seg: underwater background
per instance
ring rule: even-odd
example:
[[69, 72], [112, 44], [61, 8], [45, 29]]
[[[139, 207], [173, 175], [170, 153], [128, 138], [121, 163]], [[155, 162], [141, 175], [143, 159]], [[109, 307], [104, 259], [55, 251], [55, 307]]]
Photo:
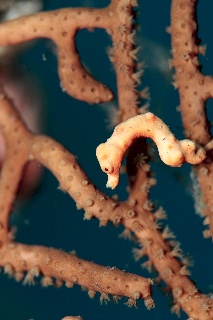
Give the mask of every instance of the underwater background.
[[[74, 201], [65, 193], [58, 189], [58, 183], [51, 173], [45, 170], [41, 183], [37, 191], [30, 198], [16, 206], [11, 218], [11, 226], [17, 226], [16, 241], [31, 244], [38, 244], [62, 249], [68, 252], [74, 249], [79, 257], [107, 266], [115, 266], [121, 269], [150, 277], [155, 277], [139, 266], [144, 260], [135, 263], [131, 249], [138, 245], [118, 236], [124, 228], [109, 226], [100, 228], [98, 220], [83, 221], [83, 210], [77, 210]], [[101, 171], [95, 155], [96, 146], [107, 139], [112, 131], [109, 125], [111, 105], [91, 105], [72, 99], [61, 89], [57, 71], [56, 47], [48, 40], [42, 39], [37, 41], [20, 56], [18, 64], [25, 73], [33, 76], [36, 91], [39, 86], [41, 96], [38, 100], [42, 110], [42, 132], [49, 135], [61, 143], [71, 152], [78, 157], [78, 161], [89, 177], [98, 188], [109, 195], [117, 194], [120, 200], [125, 200], [127, 196], [126, 190], [127, 182], [123, 176], [117, 190], [112, 192], [105, 188], [106, 176]], [[111, 319], [134, 320], [169, 320], [177, 319], [177, 316], [170, 313], [171, 299], [154, 285], [153, 295], [156, 305], [155, 309], [147, 311], [142, 301], [137, 301], [137, 308], [129, 308], [125, 305], [126, 299], [121, 299], [116, 305], [113, 301], [100, 305], [99, 294], [93, 299], [89, 298], [87, 292], [82, 290], [79, 286], [69, 289], [64, 286], [59, 289], [53, 287], [43, 288], [38, 284], [34, 286], [23, 285], [7, 278], [2, 269], [0, 276], [0, 320], [59, 320], [68, 315], [81, 315], [84, 320], [107, 320]], [[182, 245], [183, 252], [191, 257], [194, 263], [191, 269], [193, 279], [203, 293], [210, 293], [213, 289], [212, 265], [213, 260], [211, 239], [203, 239], [202, 233], [204, 229], [201, 218], [195, 214], [193, 195], [193, 184], [190, 179], [190, 168], [187, 164], [180, 168], [169, 168], [160, 161], [156, 152], [156, 158], [151, 167], [156, 173], [157, 184], [151, 191], [150, 196], [156, 207], [162, 206], [168, 215], [167, 223]], [[145, 1], [139, 0], [138, 25], [140, 25], [136, 42], [140, 46], [139, 61], [145, 61], [145, 70], [142, 79], [142, 88], [149, 86], [151, 98], [149, 110], [162, 118], [180, 140], [183, 136], [180, 114], [177, 109], [178, 105], [178, 94], [172, 84], [172, 72], [167, 61], [171, 58], [170, 37], [166, 30], [170, 23], [170, 1]], [[111, 44], [111, 40], [104, 30], [95, 30], [91, 32], [83, 30], [77, 33], [76, 43], [83, 62], [95, 78], [106, 84], [116, 93], [116, 81], [113, 67], [106, 53], [107, 49]], [[213, 5], [212, 1], [199, 1], [198, 9], [199, 36], [202, 44], [207, 44], [207, 53], [201, 60], [204, 74], [213, 74], [213, 43], [211, 35]], [[44, 2], [44, 10], [51, 10], [59, 8], [84, 6], [105, 7], [110, 1], [98, 0], [50, 0]], [[213, 114], [211, 100], [207, 104], [207, 112], [211, 120]], [[186, 320], [187, 316], [181, 312], [180, 320]]]

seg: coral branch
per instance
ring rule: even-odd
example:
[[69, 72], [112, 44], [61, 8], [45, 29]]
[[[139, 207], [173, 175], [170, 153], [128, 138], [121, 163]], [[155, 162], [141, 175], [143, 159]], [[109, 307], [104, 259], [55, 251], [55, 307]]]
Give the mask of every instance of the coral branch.
[[175, 87], [178, 88], [180, 96], [180, 106], [182, 113], [183, 121], [186, 136], [204, 145], [210, 140], [210, 135], [206, 121], [206, 117], [204, 105], [206, 100], [211, 97], [213, 97], [213, 78], [209, 76], [204, 76], [201, 72], [198, 56], [201, 52], [198, 43], [197, 35], [196, 10], [197, 0], [187, 0], [183, 2], [180, 0], [173, 0], [171, 10], [171, 26], [168, 31], [171, 32], [173, 59], [170, 64], [176, 69], [175, 80]]
[[[12, 271], [8, 272], [15, 277], [25, 271], [29, 271], [24, 280], [25, 283], [33, 283], [35, 278], [41, 275], [43, 278], [42, 282], [45, 286], [54, 284], [52, 278], [65, 282], [67, 286], [71, 287], [75, 284], [78, 284], [87, 288], [91, 294], [97, 292], [105, 294], [111, 294], [118, 297], [125, 296], [135, 301], [140, 298], [146, 301], [151, 299], [150, 295], [151, 293], [150, 287], [152, 281], [137, 275], [124, 272], [114, 267], [105, 267], [79, 258], [73, 254], [69, 254], [62, 251], [50, 248], [46, 248], [42, 246], [33, 246], [16, 243], [9, 243], [0, 249], [0, 265]], [[45, 277], [47, 281], [45, 282]]]
[[[213, 77], [202, 74], [199, 59], [199, 54], [203, 52], [198, 45], [197, 33], [196, 10], [197, 0], [188, 0], [183, 2], [180, 0], [173, 0], [171, 10], [171, 26], [168, 30], [171, 32], [173, 59], [172, 64], [175, 68], [175, 86], [178, 88], [180, 97], [180, 107], [186, 136], [205, 146], [212, 138], [206, 113], [205, 104], [208, 99], [213, 97]], [[200, 213], [203, 216], [208, 216], [208, 223], [210, 226], [210, 235], [207, 229], [206, 235], [213, 237], [213, 201], [211, 184], [212, 182], [213, 166], [210, 153], [209, 160], [197, 167], [198, 181], [199, 181], [202, 195], [202, 200], [205, 205]]]
[[97, 147], [96, 154], [102, 170], [108, 175], [107, 187], [114, 189], [117, 185], [119, 181], [119, 170], [125, 153], [135, 138], [144, 137], [153, 139], [157, 146], [161, 160], [168, 165], [176, 167], [180, 166], [185, 162], [193, 164], [201, 163], [206, 158], [206, 153], [204, 149], [193, 141], [187, 139], [180, 141], [177, 140], [163, 121], [151, 113], [148, 113], [136, 116], [117, 126], [112, 135], [105, 144], [102, 144]]
[[[58, 67], [61, 84], [64, 90], [72, 96], [78, 99], [86, 101], [90, 103], [97, 103], [109, 101], [113, 98], [112, 92], [105, 86], [91, 77], [82, 64], [75, 45], [75, 36], [77, 31], [81, 29], [103, 28], [112, 36], [113, 42], [113, 62], [115, 63], [119, 86], [125, 94], [121, 99], [125, 99], [127, 102], [136, 95], [135, 84], [135, 79], [130, 75], [134, 72], [135, 64], [131, 56], [131, 52], [133, 49], [133, 34], [131, 41], [130, 36], [132, 32], [132, 18], [131, 14], [132, 6], [130, 0], [126, 0], [121, 3], [118, 1], [112, 1], [108, 7], [101, 9], [79, 8], [74, 8], [62, 9], [49, 12], [44, 12], [10, 21], [0, 24], [0, 46], [9, 46], [14, 45], [38, 38], [48, 38], [54, 41], [58, 49]], [[134, 90], [125, 90], [128, 88]]]
[[[124, 295], [130, 298], [130, 303], [135, 303], [136, 299], [143, 298], [147, 307], [152, 308], [154, 304], [150, 296], [151, 293], [150, 288], [151, 280], [143, 278], [139, 276], [124, 272], [115, 268], [106, 268], [80, 259], [73, 255], [55, 249], [47, 248], [40, 246], [30, 246], [22, 244], [8, 242], [8, 224], [9, 216], [12, 204], [15, 197], [17, 186], [21, 178], [24, 165], [29, 161], [35, 159], [51, 170], [56, 176], [61, 184], [62, 188], [70, 193], [76, 201], [80, 205], [86, 209], [94, 206], [97, 196], [101, 204], [106, 198], [95, 189], [77, 163], [75, 157], [59, 144], [52, 139], [44, 136], [34, 135], [28, 131], [5, 95], [2, 93], [1, 98], [0, 121], [0, 127], [6, 142], [6, 156], [1, 174], [0, 185], [1, 196], [5, 197], [4, 201], [5, 205], [1, 209], [0, 231], [1, 231], [0, 265], [5, 267], [7, 271], [10, 275], [14, 275], [18, 279], [23, 272], [28, 271], [27, 275], [24, 282], [33, 281], [33, 274], [37, 276], [41, 273], [44, 277], [43, 284], [48, 285], [52, 284], [52, 277], [70, 284], [77, 283], [86, 287], [92, 292], [100, 291], [103, 294], [111, 294], [118, 297]], [[16, 169], [10, 162], [14, 153], [17, 157]], [[9, 186], [5, 176], [10, 177], [10, 174], [15, 175]], [[113, 209], [113, 205], [108, 203], [109, 208]], [[81, 197], [81, 194], [87, 194], [87, 197]], [[9, 132], [12, 128], [13, 133]], [[50, 154], [54, 153], [54, 157]]]
[[[92, 103], [96, 103], [105, 102], [111, 100], [113, 96], [110, 90], [105, 86], [91, 77], [82, 64], [75, 45], [75, 37], [77, 30], [85, 28], [104, 27], [104, 18], [108, 14], [100, 10], [85, 8], [77, 8], [73, 9], [63, 9], [50, 12], [43, 12], [35, 15], [23, 17], [16, 20], [6, 22], [1, 24], [0, 29], [0, 45], [5, 46], [14, 45], [38, 38], [48, 38], [54, 41], [58, 49], [58, 68], [62, 86], [65, 91], [77, 99], [83, 100]], [[99, 19], [100, 15], [102, 17], [101, 22]]]

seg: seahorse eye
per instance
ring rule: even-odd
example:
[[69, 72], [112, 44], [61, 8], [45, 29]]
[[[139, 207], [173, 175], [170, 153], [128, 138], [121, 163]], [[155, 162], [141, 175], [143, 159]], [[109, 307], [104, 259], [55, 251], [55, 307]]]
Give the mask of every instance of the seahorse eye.
[[108, 164], [109, 165], [105, 165], [102, 170], [107, 174], [112, 174], [114, 171], [114, 167], [112, 165]]

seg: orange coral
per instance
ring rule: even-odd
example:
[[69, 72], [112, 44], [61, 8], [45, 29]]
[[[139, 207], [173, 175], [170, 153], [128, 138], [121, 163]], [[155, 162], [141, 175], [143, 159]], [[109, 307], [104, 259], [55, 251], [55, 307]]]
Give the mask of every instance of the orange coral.
[[[137, 89], [142, 75], [141, 65], [135, 60], [138, 50], [135, 44], [135, 8], [138, 1], [128, 0], [114, 0], [105, 8], [100, 9], [82, 8], [70, 8], [38, 13], [0, 24], [0, 46], [11, 46], [37, 38], [49, 38], [55, 42], [58, 52], [58, 69], [61, 85], [65, 91], [75, 98], [91, 103], [108, 102], [113, 96], [111, 90], [91, 76], [83, 66], [75, 45], [76, 31], [85, 28], [104, 28], [112, 39], [112, 47], [110, 51], [110, 59], [115, 68], [120, 121], [125, 121], [116, 127], [113, 136], [107, 143], [107, 153], [101, 146], [96, 150], [102, 167], [110, 176], [108, 186], [115, 187], [118, 182], [118, 175], [124, 153], [128, 149], [126, 168], [129, 181], [128, 199], [123, 202], [114, 199], [99, 191], [78, 164], [76, 157], [52, 138], [42, 135], [34, 134], [28, 130], [2, 88], [0, 95], [0, 128], [6, 147], [0, 178], [0, 263], [6, 273], [25, 283], [34, 283], [36, 277], [41, 277], [42, 286], [54, 285], [59, 287], [63, 281], [70, 288], [76, 283], [89, 289], [89, 294], [92, 298], [97, 290], [101, 295], [101, 301], [109, 299], [108, 293], [116, 297], [128, 296], [128, 306], [135, 305], [137, 299], [143, 298], [148, 310], [154, 306], [151, 293], [152, 280], [111, 268], [100, 266], [59, 250], [41, 246], [32, 246], [19, 243], [11, 239], [12, 235], [9, 225], [10, 216], [25, 165], [34, 159], [50, 170], [57, 179], [61, 189], [67, 192], [74, 200], [78, 208], [85, 209], [85, 219], [97, 218], [103, 227], [109, 220], [115, 225], [122, 224], [124, 228], [124, 235], [134, 238], [142, 248], [135, 251], [137, 259], [147, 255], [148, 261], [144, 264], [150, 272], [153, 266], [173, 295], [173, 312], [179, 313], [182, 308], [192, 320], [206, 320], [213, 319], [213, 298], [201, 293], [190, 278], [187, 261], [183, 256], [178, 242], [173, 240], [174, 236], [168, 227], [162, 229], [159, 220], [166, 216], [162, 209], [155, 210], [148, 194], [149, 190], [155, 183], [148, 161], [147, 146], [143, 137], [150, 137], [157, 143], [161, 159], [171, 165], [180, 165], [185, 161], [195, 164], [203, 162], [196, 168], [206, 206], [203, 213], [208, 216], [205, 222], [211, 229], [206, 231], [206, 235], [212, 235], [212, 161], [211, 156], [212, 144], [204, 109], [204, 103], [212, 94], [212, 78], [204, 75], [199, 71], [198, 55], [200, 51], [196, 41], [195, 1], [173, 0], [171, 12], [172, 21], [169, 29], [172, 37], [173, 65], [176, 71], [175, 85], [180, 93], [180, 106], [183, 118], [187, 140], [178, 141], [163, 122], [150, 112], [140, 116], [139, 100], [140, 94]], [[140, 166], [135, 165], [135, 160], [141, 153], [143, 162]], [[116, 162], [107, 162], [116, 152]], [[64, 317], [68, 319], [82, 319], [78, 317]], [[116, 173], [112, 180], [110, 175]], [[137, 131], [132, 131], [134, 125]]]

